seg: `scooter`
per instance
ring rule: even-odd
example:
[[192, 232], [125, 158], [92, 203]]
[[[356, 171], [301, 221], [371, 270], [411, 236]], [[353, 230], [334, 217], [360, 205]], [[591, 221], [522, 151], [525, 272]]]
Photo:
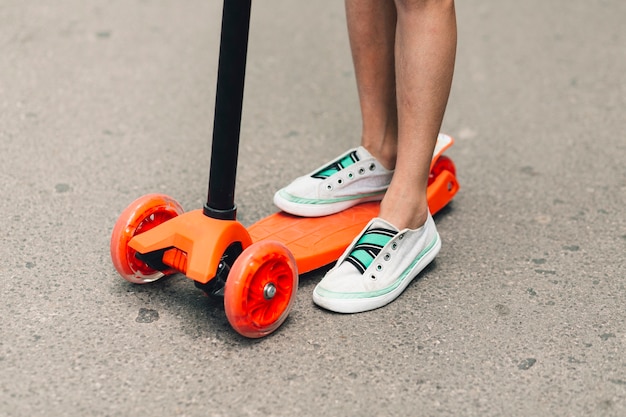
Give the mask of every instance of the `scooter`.
[[[226, 315], [231, 326], [240, 334], [249, 338], [260, 338], [273, 332], [286, 320], [295, 299], [300, 274], [320, 268], [336, 260], [372, 217], [378, 214], [379, 202], [364, 203], [334, 215], [315, 218], [304, 218], [281, 212], [275, 213], [246, 228], [236, 220], [237, 209], [234, 199], [251, 7], [251, 0], [224, 0], [221, 34], [208, 196], [203, 208], [185, 212], [176, 200], [164, 194], [148, 194], [132, 202], [120, 215], [113, 229], [110, 245], [112, 263], [123, 279], [136, 284], [147, 284], [165, 276], [181, 273], [193, 280], [196, 286], [212, 297], [223, 298]], [[454, 163], [442, 153], [452, 145], [453, 139], [446, 136], [444, 140], [438, 142], [432, 161], [428, 189], [429, 210], [434, 214], [448, 204], [459, 189]]]

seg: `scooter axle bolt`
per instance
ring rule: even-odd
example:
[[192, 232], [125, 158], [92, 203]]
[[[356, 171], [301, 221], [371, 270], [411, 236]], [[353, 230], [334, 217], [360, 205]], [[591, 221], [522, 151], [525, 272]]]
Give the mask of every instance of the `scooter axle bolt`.
[[265, 285], [263, 292], [264, 297], [266, 300], [270, 300], [274, 298], [276, 294], [277, 290], [275, 285], [274, 284], [270, 282]]

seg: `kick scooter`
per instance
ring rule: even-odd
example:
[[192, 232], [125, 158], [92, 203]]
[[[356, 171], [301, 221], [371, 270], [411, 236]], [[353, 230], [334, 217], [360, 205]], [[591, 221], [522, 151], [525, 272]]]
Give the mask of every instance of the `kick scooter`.
[[[251, 6], [251, 0], [225, 0], [223, 9], [208, 196], [203, 208], [186, 212], [176, 200], [163, 194], [149, 194], [135, 200], [120, 215], [113, 229], [110, 244], [111, 259], [118, 273], [129, 282], [143, 284], [155, 281], [164, 276], [181, 273], [194, 281], [195, 285], [209, 295], [223, 298], [226, 315], [231, 326], [244, 337], [257, 338], [270, 334], [282, 324], [290, 312], [298, 286], [299, 273], [312, 271], [336, 260], [372, 217], [378, 214], [379, 202], [364, 203], [334, 215], [318, 218], [303, 218], [279, 212], [259, 221], [247, 229], [237, 221], [234, 196]], [[452, 138], [437, 145], [433, 159], [428, 189], [428, 204], [433, 214], [445, 206], [459, 189], [453, 162], [441, 154], [452, 145]]]

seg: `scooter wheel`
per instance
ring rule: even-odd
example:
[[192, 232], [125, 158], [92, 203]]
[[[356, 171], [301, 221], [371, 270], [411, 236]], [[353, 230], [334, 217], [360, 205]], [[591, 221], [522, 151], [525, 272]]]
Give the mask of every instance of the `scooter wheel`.
[[180, 204], [172, 198], [162, 194], [150, 194], [139, 198], [129, 205], [118, 218], [113, 230], [110, 243], [110, 253], [114, 267], [123, 278], [132, 283], [141, 284], [152, 282], [166, 275], [170, 271], [160, 271], [152, 269], [146, 264], [135, 257], [136, 252], [128, 244], [132, 238], [153, 228], [185, 212]]
[[298, 277], [296, 261], [288, 249], [280, 243], [269, 241], [260, 241], [248, 247], [235, 261], [228, 276], [225, 287], [224, 304], [227, 317], [232, 327], [241, 335], [251, 338], [258, 338], [268, 335], [278, 328], [286, 319], [292, 306], [298, 286]]
[[439, 175], [444, 171], [449, 171], [452, 175], [456, 175], [456, 170], [455, 166], [453, 162], [448, 156], [442, 155], [437, 160], [434, 165], [429, 174], [428, 185], [430, 185], [437, 177]]

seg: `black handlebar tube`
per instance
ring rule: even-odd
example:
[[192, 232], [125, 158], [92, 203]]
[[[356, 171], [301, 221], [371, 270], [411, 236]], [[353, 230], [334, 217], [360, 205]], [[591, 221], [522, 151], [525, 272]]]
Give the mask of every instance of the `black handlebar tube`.
[[208, 195], [203, 211], [205, 215], [214, 218], [228, 220], [236, 220], [236, 207], [234, 199], [243, 99], [248, 41], [251, 6], [251, 0], [224, 0], [221, 34], [212, 147]]

